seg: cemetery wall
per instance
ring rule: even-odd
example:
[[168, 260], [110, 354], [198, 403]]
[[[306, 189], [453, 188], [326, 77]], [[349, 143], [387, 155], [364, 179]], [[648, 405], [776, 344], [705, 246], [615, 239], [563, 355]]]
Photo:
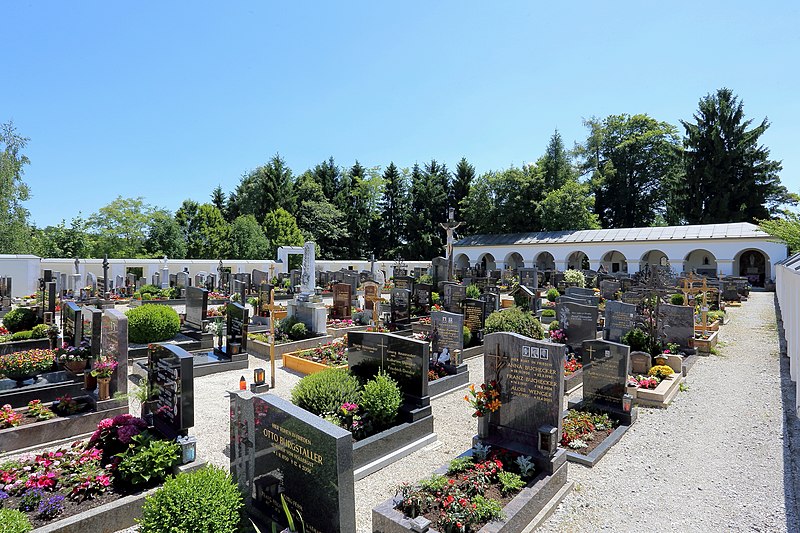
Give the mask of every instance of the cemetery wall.
[[796, 254], [781, 263], [776, 268], [776, 294], [780, 308], [780, 317], [783, 325], [786, 344], [786, 353], [790, 361], [790, 379], [795, 382], [797, 388], [795, 397], [796, 407], [796, 414], [800, 416], [800, 370], [800, 254]]

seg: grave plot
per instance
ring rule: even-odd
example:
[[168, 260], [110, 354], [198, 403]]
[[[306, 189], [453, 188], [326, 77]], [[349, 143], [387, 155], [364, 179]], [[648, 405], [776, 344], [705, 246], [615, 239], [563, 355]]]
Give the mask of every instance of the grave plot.
[[432, 329], [430, 334], [414, 334], [415, 338], [431, 342], [431, 356], [428, 368], [428, 378], [429, 396], [435, 397], [466, 385], [469, 380], [468, 366], [462, 359], [466, 334], [464, 330], [464, 315], [457, 313], [451, 313], [444, 311], [432, 311], [431, 316]]
[[[684, 365], [683, 357], [675, 354], [662, 354], [654, 358], [644, 352], [633, 352], [630, 357], [631, 373], [628, 380], [627, 393], [632, 396], [635, 403], [642, 406], [664, 408], [672, 402], [680, 390], [680, 385], [683, 381], [682, 369]], [[651, 364], [655, 359], [655, 365]]]
[[347, 335], [343, 337], [339, 337], [328, 343], [312, 348], [283, 354], [283, 368], [297, 372], [303, 375], [313, 374], [329, 368], [347, 369]]
[[558, 447], [563, 397], [563, 364], [566, 347], [501, 331], [487, 335], [484, 340], [486, 383], [473, 388], [468, 398], [478, 421], [478, 434], [474, 439], [473, 448], [437, 471], [434, 476], [411, 485], [399, 485], [397, 496], [374, 508], [372, 514], [373, 530], [388, 533], [419, 531], [448, 531], [458, 523], [472, 531], [519, 532], [526, 529], [546, 506], [557, 504], [572, 487], [567, 480], [566, 452]]

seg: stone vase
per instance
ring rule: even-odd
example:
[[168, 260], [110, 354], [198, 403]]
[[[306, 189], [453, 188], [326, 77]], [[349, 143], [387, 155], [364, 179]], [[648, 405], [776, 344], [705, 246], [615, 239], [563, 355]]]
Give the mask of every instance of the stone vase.
[[101, 377], [96, 379], [98, 386], [98, 401], [106, 400], [110, 399], [110, 389], [111, 377]]
[[489, 437], [489, 421], [488, 416], [478, 417], [478, 437], [482, 439]]
[[77, 374], [85, 371], [86, 367], [86, 360], [80, 360], [78, 361], [66, 361], [62, 364], [66, 369], [75, 374]]
[[90, 392], [95, 390], [97, 386], [97, 378], [91, 375], [91, 372], [87, 371], [84, 374], [84, 387], [87, 392]]

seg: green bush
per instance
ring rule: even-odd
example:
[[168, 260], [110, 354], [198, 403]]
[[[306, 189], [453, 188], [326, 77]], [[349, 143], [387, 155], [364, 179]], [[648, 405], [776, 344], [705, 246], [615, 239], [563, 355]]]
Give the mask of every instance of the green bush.
[[314, 374], [308, 375], [301, 379], [291, 392], [292, 402], [300, 407], [318, 415], [337, 411], [343, 403], [359, 403], [360, 391], [360, 385], [356, 377], [343, 370], [331, 368]]
[[484, 330], [486, 334], [497, 332], [514, 332], [535, 339], [544, 339], [544, 330], [540, 322], [535, 318], [533, 314], [526, 312], [516, 306], [512, 308], [493, 312], [486, 320]]
[[127, 311], [129, 336], [129, 341], [133, 343], [142, 344], [167, 340], [173, 338], [180, 330], [180, 319], [176, 311], [168, 305], [146, 304]]
[[143, 294], [147, 293], [148, 294], [152, 295], [156, 295], [160, 294], [161, 288], [151, 284], [145, 284], [140, 288], [139, 292]]
[[173, 466], [180, 460], [181, 448], [176, 442], [156, 439], [152, 438], [146, 431], [132, 437], [134, 445], [118, 456], [122, 459], [117, 468], [117, 472], [123, 481], [132, 486], [153, 484], [164, 480], [171, 471]]
[[211, 466], [189, 473], [183, 473], [167, 480], [162, 488], [146, 498], [142, 508], [142, 518], [138, 520], [140, 533], [186, 532], [190, 531], [216, 533], [236, 533], [242, 530], [242, 497], [237, 486], [226, 472], [218, 467]]
[[383, 372], [379, 372], [377, 376], [365, 384], [361, 396], [360, 403], [375, 425], [379, 428], [388, 427], [395, 419], [402, 401], [402, 394], [396, 381]]
[[649, 335], [645, 332], [638, 328], [634, 328], [627, 333], [621, 338], [621, 342], [630, 346], [631, 351], [648, 351], [649, 341]]
[[670, 300], [671, 304], [676, 305], [683, 305], [684, 303], [684, 296], [681, 294], [675, 294], [671, 295]]
[[558, 321], [551, 321], [549, 325], [548, 331], [554, 331], [560, 329], [560, 325]]
[[474, 506], [477, 521], [483, 521], [488, 522], [494, 520], [500, 520], [503, 516], [502, 507], [498, 501], [490, 498], [486, 498], [482, 495], [478, 494], [473, 497], [471, 501]]
[[469, 346], [470, 343], [472, 339], [472, 333], [470, 329], [466, 326], [464, 326], [463, 329], [463, 346], [465, 347]]
[[472, 457], [466, 456], [468, 457], [458, 457], [450, 461], [447, 472], [448, 475], [452, 475], [464, 472], [473, 467], [474, 462]]
[[46, 324], [38, 324], [32, 328], [31, 333], [32, 333], [31, 338], [37, 339], [46, 338], [48, 337], [48, 331], [50, 327]]
[[13, 333], [21, 331], [31, 330], [37, 323], [38, 319], [37, 315], [32, 309], [21, 307], [19, 307], [8, 312], [3, 318], [3, 324], [9, 332]]
[[433, 277], [429, 274], [425, 274], [421, 275], [418, 281], [418, 283], [425, 284], [433, 284]]
[[33, 338], [33, 330], [27, 330], [25, 331], [19, 331], [12, 334], [12, 341], [20, 341], [29, 340]]
[[18, 510], [12, 509], [0, 509], [0, 532], [5, 533], [27, 533], [32, 531], [33, 527], [26, 514]]
[[577, 270], [568, 270], [564, 272], [564, 281], [568, 283], [572, 283], [581, 288], [585, 287], [586, 282], [585, 277], [583, 273]]
[[297, 322], [291, 327], [288, 333], [290, 339], [295, 340], [300, 340], [304, 339], [308, 337], [308, 329], [306, 325], [301, 322]]
[[505, 494], [506, 493], [517, 491], [523, 488], [526, 484], [518, 474], [503, 471], [498, 473], [498, 479], [501, 484], [501, 492]]
[[440, 303], [440, 296], [438, 292], [431, 292], [431, 303], [435, 305]]
[[542, 317], [555, 317], [557, 312], [553, 309], [543, 309], [542, 312]]
[[469, 284], [466, 289], [466, 297], [473, 299], [479, 299], [481, 294], [480, 290], [478, 286], [474, 284]]
[[555, 302], [558, 297], [560, 296], [560, 292], [556, 288], [552, 288], [547, 291], [546, 296], [549, 301], [554, 302]]

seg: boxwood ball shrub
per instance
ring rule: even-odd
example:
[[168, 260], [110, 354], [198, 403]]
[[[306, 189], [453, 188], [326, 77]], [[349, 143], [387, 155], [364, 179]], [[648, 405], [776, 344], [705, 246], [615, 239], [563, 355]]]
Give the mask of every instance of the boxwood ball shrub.
[[38, 324], [32, 328], [31, 332], [32, 332], [31, 338], [36, 339], [47, 338], [48, 334], [49, 326], [46, 324]]
[[379, 372], [377, 376], [371, 380], [367, 381], [361, 393], [361, 398], [360, 402], [365, 411], [376, 426], [379, 428], [388, 427], [395, 419], [402, 401], [402, 394], [396, 381], [385, 373]]
[[542, 317], [555, 317], [557, 312], [553, 309], [545, 309], [543, 310], [542, 311]]
[[681, 294], [673, 294], [670, 298], [670, 300], [671, 304], [676, 305], [683, 305], [684, 303], [684, 296]]
[[500, 311], [496, 311], [487, 317], [484, 330], [486, 334], [497, 332], [514, 332], [532, 338], [540, 340], [544, 338], [544, 330], [540, 322], [536, 319], [534, 315], [517, 307], [513, 307]]
[[164, 341], [173, 338], [180, 330], [180, 319], [176, 311], [168, 305], [146, 304], [127, 311], [129, 334], [129, 341], [134, 343], [141, 344]]
[[13, 333], [21, 331], [31, 330], [36, 325], [38, 318], [35, 312], [28, 308], [19, 307], [8, 312], [3, 319], [3, 324], [9, 332]]
[[3, 533], [28, 533], [34, 528], [25, 513], [15, 509], [8, 509], [2, 508], [0, 511], [0, 529]]
[[317, 373], [305, 376], [298, 383], [291, 392], [291, 399], [294, 404], [316, 415], [320, 415], [337, 411], [345, 403], [359, 403], [360, 395], [360, 385], [356, 377], [343, 370], [331, 368]]
[[558, 297], [560, 296], [560, 292], [556, 288], [552, 288], [547, 291], [546, 296], [548, 300], [548, 301], [555, 302]]
[[32, 330], [27, 330], [23, 331], [14, 332], [11, 337], [12, 341], [20, 341], [29, 340], [33, 338], [33, 334]]
[[218, 467], [211, 466], [189, 473], [183, 473], [166, 481], [162, 488], [146, 498], [142, 508], [142, 518], [138, 520], [140, 533], [191, 532], [237, 533], [242, 530], [242, 496], [237, 486], [226, 472]]

